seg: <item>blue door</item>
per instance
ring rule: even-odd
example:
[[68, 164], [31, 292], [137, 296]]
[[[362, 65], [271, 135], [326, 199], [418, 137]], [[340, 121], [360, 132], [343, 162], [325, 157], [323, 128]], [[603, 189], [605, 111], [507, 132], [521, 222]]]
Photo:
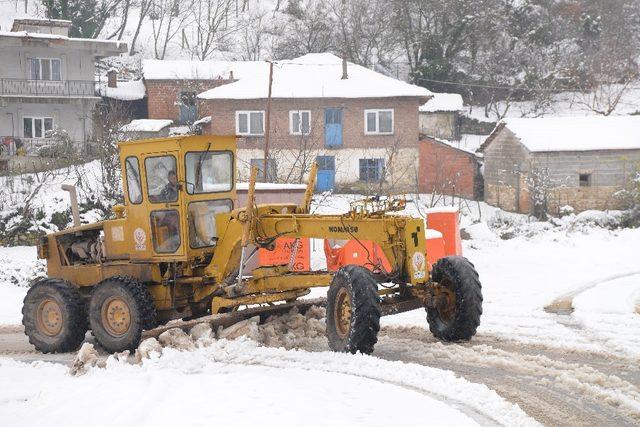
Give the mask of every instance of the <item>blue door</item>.
[[196, 92], [184, 92], [184, 91], [180, 93], [179, 106], [179, 120], [180, 124], [185, 124], [189, 125], [194, 123], [197, 118], [196, 96]]
[[333, 190], [335, 186], [335, 160], [334, 156], [317, 156], [316, 161], [318, 165], [318, 168], [316, 184], [316, 191], [321, 192]]
[[325, 134], [325, 147], [342, 147], [343, 110], [339, 108], [326, 108], [324, 112]]

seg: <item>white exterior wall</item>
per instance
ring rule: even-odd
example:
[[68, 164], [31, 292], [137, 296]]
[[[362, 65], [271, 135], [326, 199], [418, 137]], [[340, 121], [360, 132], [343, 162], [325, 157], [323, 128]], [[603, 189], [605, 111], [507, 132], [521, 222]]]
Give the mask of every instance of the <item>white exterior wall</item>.
[[[280, 150], [270, 153], [270, 157], [276, 161], [277, 177], [279, 182], [299, 183], [301, 164], [305, 164], [304, 182], [308, 177], [308, 172], [311, 162], [315, 160], [315, 156], [335, 156], [336, 179], [336, 187], [348, 187], [360, 184], [359, 177], [360, 173], [359, 164], [360, 159], [384, 158], [388, 176], [386, 184], [400, 190], [411, 189], [417, 185], [418, 158], [419, 158], [418, 148], [407, 148], [399, 149], [395, 153], [386, 148], [354, 148], [352, 149], [324, 150], [313, 150], [306, 153], [307, 162], [301, 161], [302, 154], [297, 150]], [[247, 181], [249, 177], [251, 159], [262, 159], [265, 151], [258, 149], [239, 149], [237, 154], [238, 158], [236, 162], [238, 181]]]

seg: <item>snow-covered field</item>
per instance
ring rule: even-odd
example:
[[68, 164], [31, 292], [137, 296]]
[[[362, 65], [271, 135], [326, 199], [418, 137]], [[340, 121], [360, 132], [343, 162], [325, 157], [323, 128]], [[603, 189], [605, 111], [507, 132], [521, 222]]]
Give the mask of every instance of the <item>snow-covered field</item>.
[[[128, 365], [111, 358], [106, 369], [93, 369], [81, 377], [69, 376], [67, 366], [41, 362], [29, 364], [5, 358], [0, 359], [0, 377], [13, 386], [0, 388], [0, 420], [17, 420], [14, 425], [32, 425], [45, 418], [55, 425], [81, 425], [91, 418], [96, 425], [116, 422], [145, 425], [161, 425], [186, 410], [189, 425], [203, 425], [213, 420], [243, 425], [262, 423], [269, 425], [404, 425], [427, 418], [436, 425], [467, 425], [482, 424], [523, 425], [535, 423], [519, 408], [482, 384], [474, 384], [446, 370], [405, 362], [394, 362], [374, 356], [348, 355], [265, 347], [245, 338], [235, 341], [221, 340], [187, 353], [170, 349], [140, 365]], [[523, 345], [534, 345], [562, 352], [587, 351], [635, 360], [640, 357], [640, 316], [636, 311], [640, 301], [640, 229], [607, 229], [592, 224], [615, 218], [617, 214], [593, 213], [566, 217], [553, 223], [530, 222], [526, 217], [505, 213], [485, 204], [463, 205], [461, 223], [472, 239], [463, 241], [464, 254], [477, 266], [483, 286], [484, 311], [477, 338], [481, 344], [487, 337]], [[0, 327], [18, 324], [25, 285], [32, 272], [42, 268], [32, 247], [0, 248]], [[382, 319], [387, 334], [395, 328], [417, 327], [418, 333], [430, 336], [422, 309]], [[315, 212], [342, 212], [356, 196], [335, 195], [317, 199]], [[620, 397], [613, 391], [603, 396], [640, 414], [640, 395], [635, 392]], [[565, 295], [571, 295], [574, 312], [564, 316], [545, 312], [544, 308]], [[427, 196], [422, 196], [418, 205], [410, 204], [407, 212], [415, 216], [423, 214]], [[433, 348], [433, 354], [444, 354], [455, 349], [424, 341], [424, 349]], [[404, 408], [400, 413], [380, 403], [391, 397]], [[100, 402], [100, 417], [96, 417], [93, 402]], [[322, 264], [318, 250], [313, 262]], [[506, 240], [498, 236], [506, 234], [516, 236]], [[313, 295], [321, 295], [325, 290], [317, 289]]]

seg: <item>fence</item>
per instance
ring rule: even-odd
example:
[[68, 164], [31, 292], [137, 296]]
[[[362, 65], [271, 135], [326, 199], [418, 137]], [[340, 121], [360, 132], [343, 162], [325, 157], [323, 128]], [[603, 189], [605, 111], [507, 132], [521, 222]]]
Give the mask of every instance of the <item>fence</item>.
[[77, 80], [53, 81], [39, 80], [14, 79], [0, 79], [0, 96], [19, 96], [42, 97], [92, 97], [97, 96], [96, 89], [96, 85], [95, 81]]

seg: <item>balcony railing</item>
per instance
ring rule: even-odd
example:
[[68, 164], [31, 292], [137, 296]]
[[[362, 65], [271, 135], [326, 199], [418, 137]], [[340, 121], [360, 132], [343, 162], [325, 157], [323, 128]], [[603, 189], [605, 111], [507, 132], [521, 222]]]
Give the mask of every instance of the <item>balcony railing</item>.
[[0, 96], [50, 97], [92, 97], [96, 96], [96, 85], [95, 81], [75, 80], [55, 81], [16, 79], [0, 79]]
[[[40, 157], [58, 157], [59, 148], [56, 147], [56, 142], [51, 138], [31, 138], [4, 136], [0, 136], [0, 158], [14, 156], [20, 156], [22, 155]], [[77, 153], [92, 154], [95, 152], [95, 144], [90, 141], [83, 142], [79, 141], [72, 141], [74, 149]]]

